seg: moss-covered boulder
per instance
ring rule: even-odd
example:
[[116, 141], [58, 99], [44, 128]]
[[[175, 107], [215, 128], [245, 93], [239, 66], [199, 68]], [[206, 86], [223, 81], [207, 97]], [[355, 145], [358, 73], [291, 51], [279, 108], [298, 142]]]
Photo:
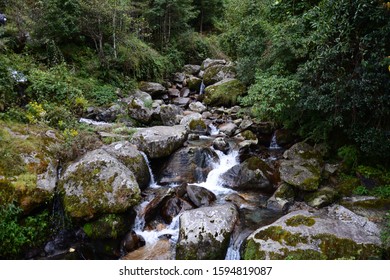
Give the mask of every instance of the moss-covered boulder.
[[127, 141], [122, 141], [118, 142], [115, 142], [111, 144], [102, 147], [106, 152], [113, 156], [117, 159], [133, 172], [138, 183], [140, 188], [143, 189], [149, 185], [151, 177], [147, 160], [144, 155], [138, 150], [136, 146]]
[[188, 131], [184, 125], [177, 125], [175, 126], [156, 126], [148, 128], [140, 129], [133, 135], [131, 142], [136, 145], [138, 149], [142, 151], [150, 158], [159, 158], [169, 156], [181, 147], [182, 147], [188, 136]]
[[201, 65], [201, 70], [205, 70], [210, 67], [217, 65], [224, 65], [228, 62], [226, 60], [220, 59], [214, 59], [208, 58], [204, 60]]
[[381, 246], [380, 231], [378, 227], [367, 219], [357, 215], [345, 208], [337, 205], [323, 211], [313, 212], [302, 210], [292, 212], [284, 216], [272, 224], [258, 229], [249, 236], [245, 243], [243, 253], [243, 258], [247, 260], [252, 259], [325, 259], [378, 259], [382, 258], [383, 250]]
[[83, 156], [77, 161], [68, 166], [59, 181], [59, 188], [63, 196], [63, 202], [65, 211], [71, 218], [88, 220], [104, 214], [108, 214], [123, 213], [140, 202], [140, 191], [139, 186], [133, 172], [122, 163], [102, 149], [98, 149], [88, 153]]
[[164, 126], [172, 126], [180, 123], [180, 118], [182, 117], [183, 111], [179, 106], [172, 104], [170, 104], [166, 105], [164, 104], [160, 106], [159, 115]]
[[203, 77], [203, 81], [206, 86], [214, 84], [225, 79], [231, 78], [235, 78], [236, 74], [236, 70], [234, 66], [230, 65], [213, 65], [215, 66], [211, 66], [205, 70]]
[[0, 121], [0, 205], [5, 205], [15, 201], [23, 210], [26, 214], [37, 208], [50, 202], [53, 197], [57, 179], [57, 161], [54, 154], [50, 149], [51, 145], [60, 141], [54, 131], [49, 130], [49, 128], [41, 125], [28, 125], [11, 123], [7, 123]]
[[128, 104], [127, 108], [129, 117], [139, 122], [144, 124], [148, 124], [151, 120], [153, 112], [151, 109], [152, 102], [151, 101], [145, 102], [139, 98], [135, 97], [133, 97]]
[[293, 187], [285, 183], [281, 183], [278, 187], [274, 194], [268, 199], [267, 204], [266, 204], [268, 209], [285, 212], [287, 211], [289, 206], [294, 202], [295, 196], [295, 192]]
[[209, 86], [205, 90], [205, 96], [203, 101], [206, 105], [221, 106], [231, 107], [237, 104], [237, 98], [245, 93], [246, 90], [244, 85], [240, 81], [236, 79], [224, 79], [224, 80]]
[[301, 142], [294, 145], [288, 150], [283, 155], [285, 159], [280, 162], [280, 166], [279, 171], [281, 180], [301, 190], [306, 191], [314, 191], [318, 189], [320, 183], [323, 166], [323, 161], [321, 155], [308, 144]]
[[335, 202], [338, 197], [339, 199], [339, 195], [335, 189], [331, 187], [323, 187], [313, 193], [308, 193], [304, 196], [304, 200], [306, 201], [308, 205], [312, 207], [319, 208], [327, 206]]
[[83, 229], [87, 236], [92, 239], [116, 239], [123, 236], [128, 232], [131, 225], [131, 220], [127, 215], [121, 214], [123, 215], [117, 214], [108, 214], [104, 215], [96, 220], [88, 222], [83, 225]]
[[192, 91], [199, 91], [202, 83], [202, 79], [199, 78], [194, 76], [191, 76], [186, 79], [187, 87]]
[[236, 190], [254, 190], [268, 192], [273, 190], [272, 184], [270, 182], [273, 173], [271, 169], [264, 161], [257, 157], [252, 157], [239, 164], [234, 166], [221, 175], [221, 177], [224, 186]]
[[224, 259], [228, 248], [231, 234], [238, 219], [238, 212], [233, 204], [227, 204], [211, 207], [204, 207], [184, 212], [180, 217], [180, 224], [179, 239], [176, 248], [176, 259], [195, 260], [211, 260]]
[[161, 96], [162, 94], [166, 92], [166, 88], [162, 85], [158, 83], [152, 82], [148, 82], [142, 81], [141, 83], [140, 81], [139, 88], [140, 90], [148, 93], [154, 98]]

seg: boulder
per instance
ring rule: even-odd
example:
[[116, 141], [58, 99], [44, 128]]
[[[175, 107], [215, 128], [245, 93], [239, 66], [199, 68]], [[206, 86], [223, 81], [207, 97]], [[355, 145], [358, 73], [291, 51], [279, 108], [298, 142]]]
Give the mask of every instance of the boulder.
[[184, 211], [185, 211], [193, 209], [193, 206], [185, 200], [181, 198], [177, 197], [172, 197], [164, 204], [161, 210], [161, 215], [164, 220], [168, 225], [172, 222], [173, 218]]
[[222, 124], [218, 127], [219, 131], [219, 132], [223, 133], [228, 136], [234, 136], [232, 135], [236, 132], [237, 126], [237, 125], [231, 122], [229, 122], [227, 123]]
[[125, 235], [131, 225], [131, 219], [126, 215], [111, 214], [107, 214], [100, 217], [96, 220], [87, 222], [83, 226], [83, 230], [88, 237], [92, 239], [116, 239]]
[[267, 201], [266, 207], [269, 209], [282, 212], [286, 212], [288, 211], [288, 207], [294, 202], [295, 195], [294, 188], [286, 183], [283, 183], [278, 186], [278, 188], [275, 192]]
[[281, 180], [301, 190], [306, 191], [313, 191], [317, 190], [321, 179], [321, 175], [323, 166], [323, 162], [321, 156], [308, 144], [301, 142], [294, 145], [288, 150], [286, 150], [283, 156], [286, 160], [281, 160], [279, 169], [280, 175]]
[[225, 155], [226, 154], [230, 151], [230, 146], [227, 140], [223, 137], [218, 137], [213, 140], [213, 148], [216, 150], [222, 151]]
[[183, 83], [185, 79], [185, 73], [182, 73], [178, 72], [174, 74], [172, 80], [174, 81], [172, 82], [179, 83]]
[[181, 107], [185, 107], [189, 104], [191, 99], [187, 97], [176, 97], [178, 98], [174, 98], [173, 101], [174, 104], [177, 105]]
[[201, 68], [201, 66], [199, 65], [195, 65], [187, 64], [186, 66], [185, 64], [182, 70], [185, 74], [192, 75], [197, 75], [199, 72]]
[[165, 157], [170, 155], [182, 146], [186, 140], [188, 134], [185, 126], [181, 125], [176, 125], [174, 126], [158, 126], [147, 128], [139, 129], [133, 136], [131, 142], [138, 147], [138, 149], [144, 152], [150, 159]]
[[127, 141], [116, 142], [102, 147], [106, 152], [113, 156], [117, 159], [133, 172], [138, 183], [141, 189], [145, 189], [149, 185], [151, 177], [149, 170], [148, 163], [144, 155], [138, 150], [136, 146]]
[[219, 65], [225, 65], [227, 63], [226, 60], [220, 59], [212, 59], [208, 58], [203, 61], [201, 66], [201, 70], [205, 70], [210, 67], [212, 66]]
[[230, 204], [225, 204], [211, 207], [204, 207], [184, 212], [180, 217], [180, 222], [179, 239], [176, 245], [176, 259], [181, 260], [213, 260], [224, 259], [228, 248], [231, 235], [238, 218], [238, 213], [234, 205]]
[[202, 83], [202, 79], [199, 78], [194, 76], [191, 76], [187, 78], [186, 81], [188, 88], [192, 91], [199, 91]]
[[246, 90], [244, 85], [236, 79], [224, 79], [224, 80], [209, 86], [205, 88], [205, 96], [203, 101], [206, 105], [231, 107], [237, 104], [237, 98], [245, 93]]
[[210, 206], [216, 199], [216, 195], [212, 192], [202, 187], [194, 185], [187, 185], [187, 194], [189, 198], [194, 205], [198, 207]]
[[175, 183], [175, 184], [188, 183], [193, 183], [205, 181], [207, 175], [212, 169], [213, 162], [217, 161], [217, 155], [210, 148], [202, 147], [186, 147], [180, 149], [173, 154], [171, 156], [168, 161], [165, 165], [162, 172], [159, 181], [158, 179], [159, 184], [163, 184], [163, 185]]
[[160, 96], [164, 93], [166, 92], [166, 88], [162, 85], [158, 83], [150, 82], [140, 82], [139, 87], [140, 90], [149, 93], [155, 100], [155, 98]]
[[128, 253], [136, 250], [144, 246], [146, 242], [142, 236], [138, 235], [133, 231], [129, 232], [129, 234], [128, 232], [122, 241], [121, 247], [124, 252]]
[[168, 90], [168, 94], [170, 98], [175, 98], [180, 97], [180, 91], [178, 89], [174, 88], [169, 88]]
[[209, 67], [205, 70], [203, 77], [203, 81], [206, 86], [214, 84], [225, 79], [231, 78], [235, 78], [236, 76], [236, 71], [234, 67], [232, 66], [218, 65], [214, 65]]
[[272, 184], [270, 183], [270, 179], [272, 176], [272, 171], [264, 161], [259, 158], [255, 157], [251, 157], [240, 164], [234, 166], [221, 175], [221, 178], [225, 187], [230, 188], [236, 190], [250, 190], [263, 191], [268, 192], [273, 190]]
[[207, 107], [200, 102], [198, 101], [196, 102], [190, 103], [189, 105], [189, 109], [193, 111], [198, 113], [202, 113], [207, 110]]
[[127, 107], [128, 111], [128, 115], [135, 120], [139, 122], [144, 124], [148, 124], [151, 120], [153, 112], [151, 109], [152, 105], [152, 102], [148, 103], [146, 103], [142, 100], [136, 97], [135, 97], [130, 100]]
[[139, 203], [140, 199], [140, 189], [133, 172], [122, 163], [102, 149], [98, 149], [87, 153], [78, 160], [70, 164], [65, 170], [59, 181], [58, 186], [60, 191], [63, 195], [63, 202], [65, 211], [71, 218], [88, 220], [104, 214], [112, 214], [124, 212]]
[[381, 247], [380, 230], [376, 225], [365, 218], [357, 215], [342, 206], [337, 205], [327, 208], [323, 211], [311, 212], [304, 210], [300, 210], [292, 212], [284, 216], [272, 224], [258, 229], [247, 238], [244, 248], [244, 259], [299, 259], [303, 260], [318, 259], [370, 259], [381, 258], [383, 252]]
[[329, 205], [335, 202], [336, 200], [339, 196], [336, 190], [330, 187], [323, 187], [313, 193], [308, 193], [304, 196], [304, 200], [306, 201], [309, 206], [316, 208], [321, 208]]
[[183, 110], [178, 106], [171, 104], [165, 105], [165, 104], [160, 106], [160, 113], [159, 111], [160, 117], [164, 126], [171, 126], [175, 125], [179, 123], [179, 115], [180, 117], [183, 113]]

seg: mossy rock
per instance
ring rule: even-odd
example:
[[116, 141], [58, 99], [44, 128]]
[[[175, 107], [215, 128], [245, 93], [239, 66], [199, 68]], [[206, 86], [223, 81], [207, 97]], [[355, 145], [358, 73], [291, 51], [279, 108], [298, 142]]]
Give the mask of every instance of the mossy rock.
[[236, 76], [236, 72], [235, 67], [231, 66], [221, 65], [213, 65], [206, 69], [203, 76], [203, 81], [206, 86], [214, 84], [224, 79], [229, 78], [233, 78]]
[[[25, 214], [30, 212], [37, 208], [50, 202], [53, 197], [57, 178], [57, 168], [55, 156], [50, 150], [50, 146], [55, 143], [60, 142], [60, 136], [56, 136], [48, 137], [49, 128], [42, 125], [29, 125], [10, 123], [0, 121], [0, 175], [1, 195], [0, 202], [1, 204], [15, 201], [23, 210]], [[54, 133], [49, 135], [55, 135], [55, 131]]]
[[249, 236], [244, 244], [243, 255], [243, 259], [269, 259], [273, 260], [288, 259], [359, 259], [363, 260], [368, 259], [378, 259], [383, 258], [385, 250], [381, 247], [380, 231], [378, 227], [367, 219], [359, 216], [341, 206], [333, 206], [324, 211], [320, 211], [312, 213], [305, 210], [301, 210], [289, 213], [270, 225], [257, 230]]
[[237, 105], [237, 98], [245, 93], [246, 90], [244, 85], [236, 79], [225, 79], [213, 85], [206, 87], [205, 92], [205, 97], [203, 101], [206, 105], [219, 106], [231, 107]]
[[241, 134], [244, 138], [246, 140], [257, 140], [257, 136], [251, 131], [250, 130], [246, 130], [242, 132], [241, 133]]
[[116, 239], [123, 236], [128, 232], [131, 225], [131, 219], [126, 215], [109, 214], [105, 215], [94, 221], [89, 222], [83, 225], [83, 229], [87, 236], [92, 239]]
[[307, 203], [308, 205], [312, 207], [319, 208], [327, 206], [335, 202], [339, 197], [339, 195], [336, 190], [330, 187], [324, 187], [313, 193], [309, 193], [305, 194], [304, 199]]
[[202, 81], [201, 79], [194, 76], [190, 76], [187, 80], [186, 79], [188, 88], [192, 91], [199, 91], [202, 83]]
[[139, 186], [133, 173], [123, 164], [103, 150], [99, 149], [86, 154], [76, 162], [67, 167], [64, 174], [60, 179], [59, 184], [59, 188], [63, 196], [64, 207], [67, 214], [72, 218], [76, 220], [84, 219], [89, 220], [104, 214], [110, 214], [123, 213], [140, 202], [140, 191]]
[[193, 119], [188, 122], [188, 127], [190, 131], [190, 132], [195, 133], [206, 134], [207, 132], [207, 126], [204, 121], [205, 120], [199, 119]]

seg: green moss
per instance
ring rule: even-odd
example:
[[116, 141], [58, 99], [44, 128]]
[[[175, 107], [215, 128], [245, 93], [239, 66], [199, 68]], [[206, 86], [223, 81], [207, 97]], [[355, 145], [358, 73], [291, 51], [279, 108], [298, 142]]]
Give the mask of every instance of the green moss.
[[295, 246], [299, 243], [302, 243], [307, 244], [308, 242], [308, 238], [304, 236], [303, 236], [299, 233], [292, 233], [286, 230], [285, 230], [280, 226], [271, 226], [267, 228], [266, 228], [255, 234], [255, 238], [258, 239], [266, 240], [270, 239], [284, 245], [284, 244], [290, 246]]
[[355, 188], [360, 185], [360, 183], [359, 179], [354, 177], [348, 176], [341, 176], [340, 181], [336, 188], [341, 195], [346, 196], [351, 196]]
[[359, 244], [349, 239], [339, 238], [331, 234], [319, 234], [312, 237], [312, 239], [317, 240], [320, 242], [319, 246], [323, 255], [328, 259], [351, 258], [363, 260], [372, 259], [381, 259], [383, 253], [383, 249], [378, 246], [371, 244]]
[[293, 227], [297, 227], [302, 225], [310, 227], [314, 225], [315, 224], [315, 220], [311, 217], [309, 217], [301, 215], [297, 215], [293, 217], [292, 217], [285, 221], [286, 225]]
[[222, 83], [218, 83], [211, 86], [206, 87], [205, 92], [206, 95], [204, 101], [205, 105], [223, 106], [227, 106], [227, 107], [236, 105], [238, 96], [244, 95], [245, 90], [245, 86], [237, 80], [233, 79]]
[[253, 170], [253, 171], [259, 169], [263, 171], [272, 171], [268, 165], [261, 159], [257, 157], [251, 157], [245, 161], [245, 164], [247, 164], [248, 169]]
[[108, 214], [98, 219], [98, 220], [87, 223], [82, 227], [87, 236], [92, 239], [115, 239], [126, 234], [131, 225], [130, 224], [130, 219], [124, 215]]
[[325, 256], [319, 252], [311, 249], [304, 250], [300, 249], [294, 250], [289, 250], [286, 248], [284, 248], [280, 251], [283, 251], [283, 254], [278, 254], [274, 256], [278, 258], [275, 258], [271, 257], [271, 252], [270, 255], [270, 259], [273, 260], [325, 260], [327, 256]]
[[189, 127], [191, 131], [204, 131], [208, 128], [207, 127], [205, 123], [202, 119], [194, 119], [189, 122]]
[[264, 251], [260, 250], [260, 245], [253, 240], [254, 239], [250, 239], [245, 243], [245, 247], [243, 257], [244, 260], [265, 260], [266, 258], [266, 254]]
[[302, 183], [300, 187], [306, 191], [313, 191], [318, 189], [320, 180], [320, 177], [314, 175], [314, 176], [306, 178]]
[[246, 130], [242, 132], [241, 131], [241, 135], [247, 140], [255, 140], [257, 139], [256, 135], [253, 132], [249, 130]]
[[275, 193], [275, 197], [277, 198], [286, 199], [294, 199], [295, 195], [295, 193], [293, 187], [285, 183], [284, 183], [282, 184], [281, 184]]

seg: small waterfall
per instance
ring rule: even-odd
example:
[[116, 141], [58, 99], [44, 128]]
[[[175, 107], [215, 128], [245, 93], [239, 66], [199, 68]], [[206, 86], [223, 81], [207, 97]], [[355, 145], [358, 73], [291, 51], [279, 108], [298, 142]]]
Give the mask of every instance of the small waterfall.
[[90, 119], [82, 118], [80, 118], [79, 121], [80, 123], [84, 123], [90, 125], [104, 127], [111, 127], [115, 124], [111, 123], [103, 122], [99, 121], [95, 121]]
[[209, 125], [210, 131], [211, 132], [209, 132], [211, 136], [214, 136], [219, 135], [219, 131], [220, 132], [218, 128], [212, 124]]
[[141, 151], [140, 153], [141, 153], [145, 160], [147, 164], [150, 176], [150, 180], [149, 187], [152, 188], [157, 188], [159, 187], [156, 182], [150, 165], [150, 162], [147, 156], [144, 152]]
[[283, 148], [281, 147], [277, 144], [276, 138], [276, 134], [274, 133], [271, 140], [269, 148], [271, 150], [279, 150]]
[[239, 163], [238, 160], [238, 150], [233, 150], [226, 155], [223, 152], [216, 150], [219, 160], [219, 162], [214, 164], [214, 170], [210, 171], [205, 182], [197, 184], [198, 185], [208, 189], [213, 192], [218, 196], [219, 195], [231, 193], [236, 192], [232, 190], [224, 187], [223, 186], [220, 176], [232, 167]]
[[202, 95], [204, 93], [205, 89], [205, 84], [203, 82], [203, 80], [202, 80], [199, 91], [199, 94]]

